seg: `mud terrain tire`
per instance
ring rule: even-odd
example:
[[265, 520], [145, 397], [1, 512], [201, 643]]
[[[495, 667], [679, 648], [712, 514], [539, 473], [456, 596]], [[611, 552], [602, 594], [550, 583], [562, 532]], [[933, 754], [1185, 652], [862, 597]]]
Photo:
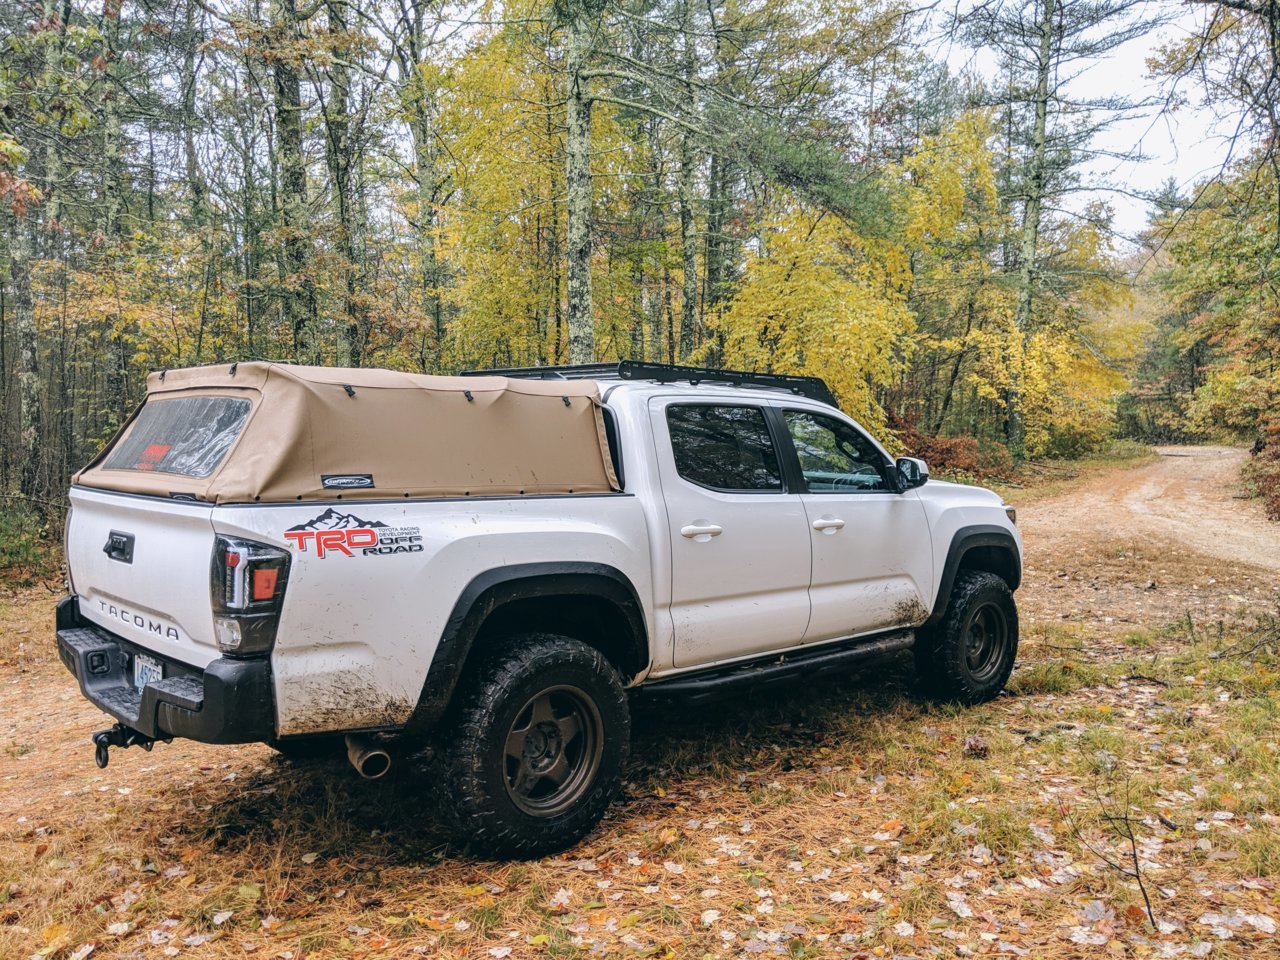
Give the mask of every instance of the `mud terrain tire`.
[[995, 698], [1004, 687], [1012, 671], [1016, 657], [1018, 640], [1017, 612], [1010, 589], [1004, 580], [995, 574], [979, 571], [967, 571], [957, 575], [943, 619], [935, 627], [919, 632], [915, 646], [916, 669], [925, 691], [936, 699], [974, 705]]
[[620, 676], [602, 654], [578, 640], [551, 634], [531, 634], [501, 639], [497, 651], [482, 661], [460, 686], [452, 719], [440, 733], [438, 751], [442, 769], [441, 789], [445, 792], [459, 840], [481, 854], [505, 858], [531, 858], [562, 850], [583, 838], [599, 821], [617, 793], [629, 746], [630, 726], [629, 704]]

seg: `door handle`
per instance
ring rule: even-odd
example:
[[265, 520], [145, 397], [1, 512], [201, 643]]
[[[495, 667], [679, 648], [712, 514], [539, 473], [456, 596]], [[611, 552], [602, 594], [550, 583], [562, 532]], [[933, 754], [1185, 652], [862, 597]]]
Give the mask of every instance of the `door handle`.
[[830, 535], [841, 529], [845, 526], [845, 521], [839, 518], [828, 516], [824, 516], [813, 521], [812, 526], [814, 530]]
[[719, 535], [724, 531], [721, 526], [705, 521], [697, 521], [682, 527], [680, 532], [683, 537], [695, 540], [699, 542], [705, 542], [711, 538]]
[[132, 564], [135, 540], [134, 534], [110, 530], [108, 538], [103, 548], [103, 552], [110, 558], [128, 564]]

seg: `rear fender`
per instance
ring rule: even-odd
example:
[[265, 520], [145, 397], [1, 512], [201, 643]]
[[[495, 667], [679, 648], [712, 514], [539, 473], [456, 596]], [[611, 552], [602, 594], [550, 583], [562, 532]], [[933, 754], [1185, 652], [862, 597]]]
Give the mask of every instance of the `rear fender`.
[[462, 592], [447, 621], [438, 644], [417, 705], [404, 730], [407, 734], [424, 733], [437, 723], [444, 714], [485, 625], [505, 608], [522, 602], [562, 598], [565, 602], [587, 599], [607, 603], [626, 626], [625, 635], [612, 644], [611, 659], [619, 662], [625, 683], [647, 670], [651, 658], [642, 607], [634, 587], [622, 572], [605, 564], [586, 562], [547, 562], [514, 565], [490, 570], [475, 577]]

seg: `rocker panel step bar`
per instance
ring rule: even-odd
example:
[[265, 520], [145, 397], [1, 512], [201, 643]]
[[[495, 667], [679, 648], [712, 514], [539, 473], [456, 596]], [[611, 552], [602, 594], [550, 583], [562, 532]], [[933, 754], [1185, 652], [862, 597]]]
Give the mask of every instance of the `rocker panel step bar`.
[[640, 700], [659, 700], [678, 699], [684, 702], [698, 702], [711, 700], [792, 680], [802, 676], [806, 679], [821, 675], [845, 672], [855, 665], [894, 654], [913, 647], [915, 639], [914, 631], [908, 630], [883, 634], [874, 638], [808, 650], [802, 647], [795, 652], [742, 664], [736, 664], [720, 669], [679, 676], [643, 685], [634, 693]]

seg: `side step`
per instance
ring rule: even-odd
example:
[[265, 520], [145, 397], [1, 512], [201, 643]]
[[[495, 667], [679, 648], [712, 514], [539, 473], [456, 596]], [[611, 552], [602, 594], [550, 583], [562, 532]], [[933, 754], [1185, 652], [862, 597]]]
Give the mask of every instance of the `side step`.
[[641, 685], [633, 694], [640, 700], [679, 700], [686, 703], [704, 702], [797, 679], [844, 672], [854, 666], [911, 648], [915, 640], [915, 632], [907, 629], [837, 645], [825, 645], [816, 649], [796, 648], [796, 652], [676, 677]]

